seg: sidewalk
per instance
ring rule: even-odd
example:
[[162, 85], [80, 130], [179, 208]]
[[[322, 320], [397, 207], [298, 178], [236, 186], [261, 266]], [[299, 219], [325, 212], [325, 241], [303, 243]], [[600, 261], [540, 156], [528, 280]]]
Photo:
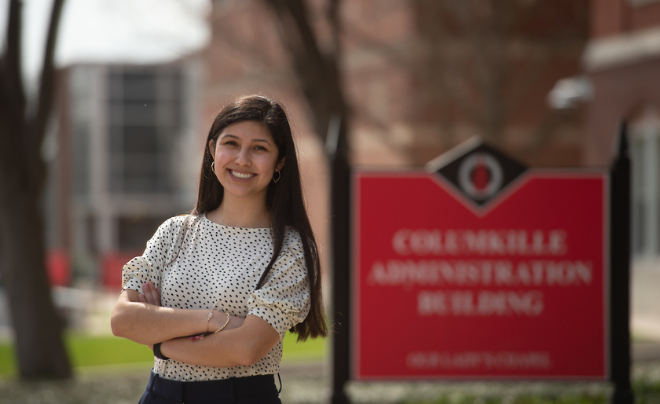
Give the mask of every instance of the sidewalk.
[[643, 341], [647, 340], [660, 342], [660, 259], [649, 259], [645, 260], [639, 260], [632, 264], [631, 289], [631, 331], [634, 339]]
[[633, 363], [652, 362], [660, 362], [660, 341], [655, 341], [651, 342], [633, 342], [631, 352], [631, 359]]

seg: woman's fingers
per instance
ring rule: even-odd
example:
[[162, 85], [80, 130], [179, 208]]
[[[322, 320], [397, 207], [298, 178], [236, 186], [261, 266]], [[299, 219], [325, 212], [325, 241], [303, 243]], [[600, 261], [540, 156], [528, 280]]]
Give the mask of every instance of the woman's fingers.
[[146, 303], [154, 305], [160, 306], [160, 288], [156, 289], [154, 283], [150, 281], [142, 285], [142, 289], [144, 293], [143, 293], [146, 300]]
[[160, 306], [160, 295], [155, 286], [153, 282], [149, 282], [150, 295], [148, 299], [149, 303], [155, 305]]
[[147, 303], [149, 303], [150, 290], [149, 287], [149, 282], [148, 282], [142, 285], [142, 292], [143, 290], [142, 296], [144, 296], [146, 304]]

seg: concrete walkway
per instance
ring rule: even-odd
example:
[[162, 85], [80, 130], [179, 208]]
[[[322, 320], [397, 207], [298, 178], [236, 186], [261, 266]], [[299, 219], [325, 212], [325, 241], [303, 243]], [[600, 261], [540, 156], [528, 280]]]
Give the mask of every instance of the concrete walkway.
[[660, 259], [652, 259], [648, 260], [639, 260], [634, 263], [632, 267], [631, 288], [631, 330], [635, 339], [642, 340], [660, 341]]

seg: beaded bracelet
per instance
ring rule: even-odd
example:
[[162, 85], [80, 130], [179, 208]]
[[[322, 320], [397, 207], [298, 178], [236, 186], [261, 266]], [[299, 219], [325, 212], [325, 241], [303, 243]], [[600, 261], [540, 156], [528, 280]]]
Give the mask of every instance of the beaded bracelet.
[[[224, 325], [215, 331], [211, 333], [212, 332], [207, 332], [207, 333], [189, 337], [194, 341], [203, 339], [206, 335], [210, 335], [215, 334], [225, 329], [229, 323], [231, 319], [231, 317], [228, 313], [224, 313], [227, 317], [227, 319]], [[209, 322], [210, 320], [210, 316], [209, 316]]]
[[[211, 334], [215, 334], [225, 329], [228, 324], [229, 324], [231, 317], [229, 314], [230, 313], [225, 313], [227, 317], [227, 319], [224, 325], [218, 329], [214, 332]], [[200, 339], [202, 339], [204, 338], [203, 334]]]
[[229, 313], [225, 313], [227, 317], [227, 319], [224, 325], [215, 331], [213, 334], [217, 333], [225, 329], [226, 327], [229, 323], [231, 319], [231, 315], [230, 317]]

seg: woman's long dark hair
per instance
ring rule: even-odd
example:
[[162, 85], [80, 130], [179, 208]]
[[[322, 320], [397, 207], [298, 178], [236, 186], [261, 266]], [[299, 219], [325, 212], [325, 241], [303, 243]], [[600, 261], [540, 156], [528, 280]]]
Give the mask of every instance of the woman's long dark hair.
[[224, 189], [218, 180], [211, 166], [213, 155], [209, 145], [212, 140], [214, 144], [222, 131], [228, 126], [238, 122], [251, 121], [261, 123], [268, 129], [278, 148], [278, 162], [285, 157], [285, 162], [280, 172], [281, 176], [277, 183], [271, 181], [267, 190], [266, 204], [269, 211], [273, 238], [273, 255], [255, 288], [260, 289], [282, 249], [286, 226], [293, 228], [299, 233], [303, 245], [304, 257], [310, 283], [311, 303], [310, 311], [306, 319], [291, 330], [298, 334], [298, 341], [327, 335], [328, 331], [324, 314], [322, 294], [320, 264], [317, 247], [305, 207], [296, 151], [287, 115], [280, 104], [263, 96], [251, 95], [239, 98], [223, 108], [214, 119], [207, 138], [200, 176], [200, 182], [197, 202], [192, 214], [199, 215], [216, 209], [223, 201]]

